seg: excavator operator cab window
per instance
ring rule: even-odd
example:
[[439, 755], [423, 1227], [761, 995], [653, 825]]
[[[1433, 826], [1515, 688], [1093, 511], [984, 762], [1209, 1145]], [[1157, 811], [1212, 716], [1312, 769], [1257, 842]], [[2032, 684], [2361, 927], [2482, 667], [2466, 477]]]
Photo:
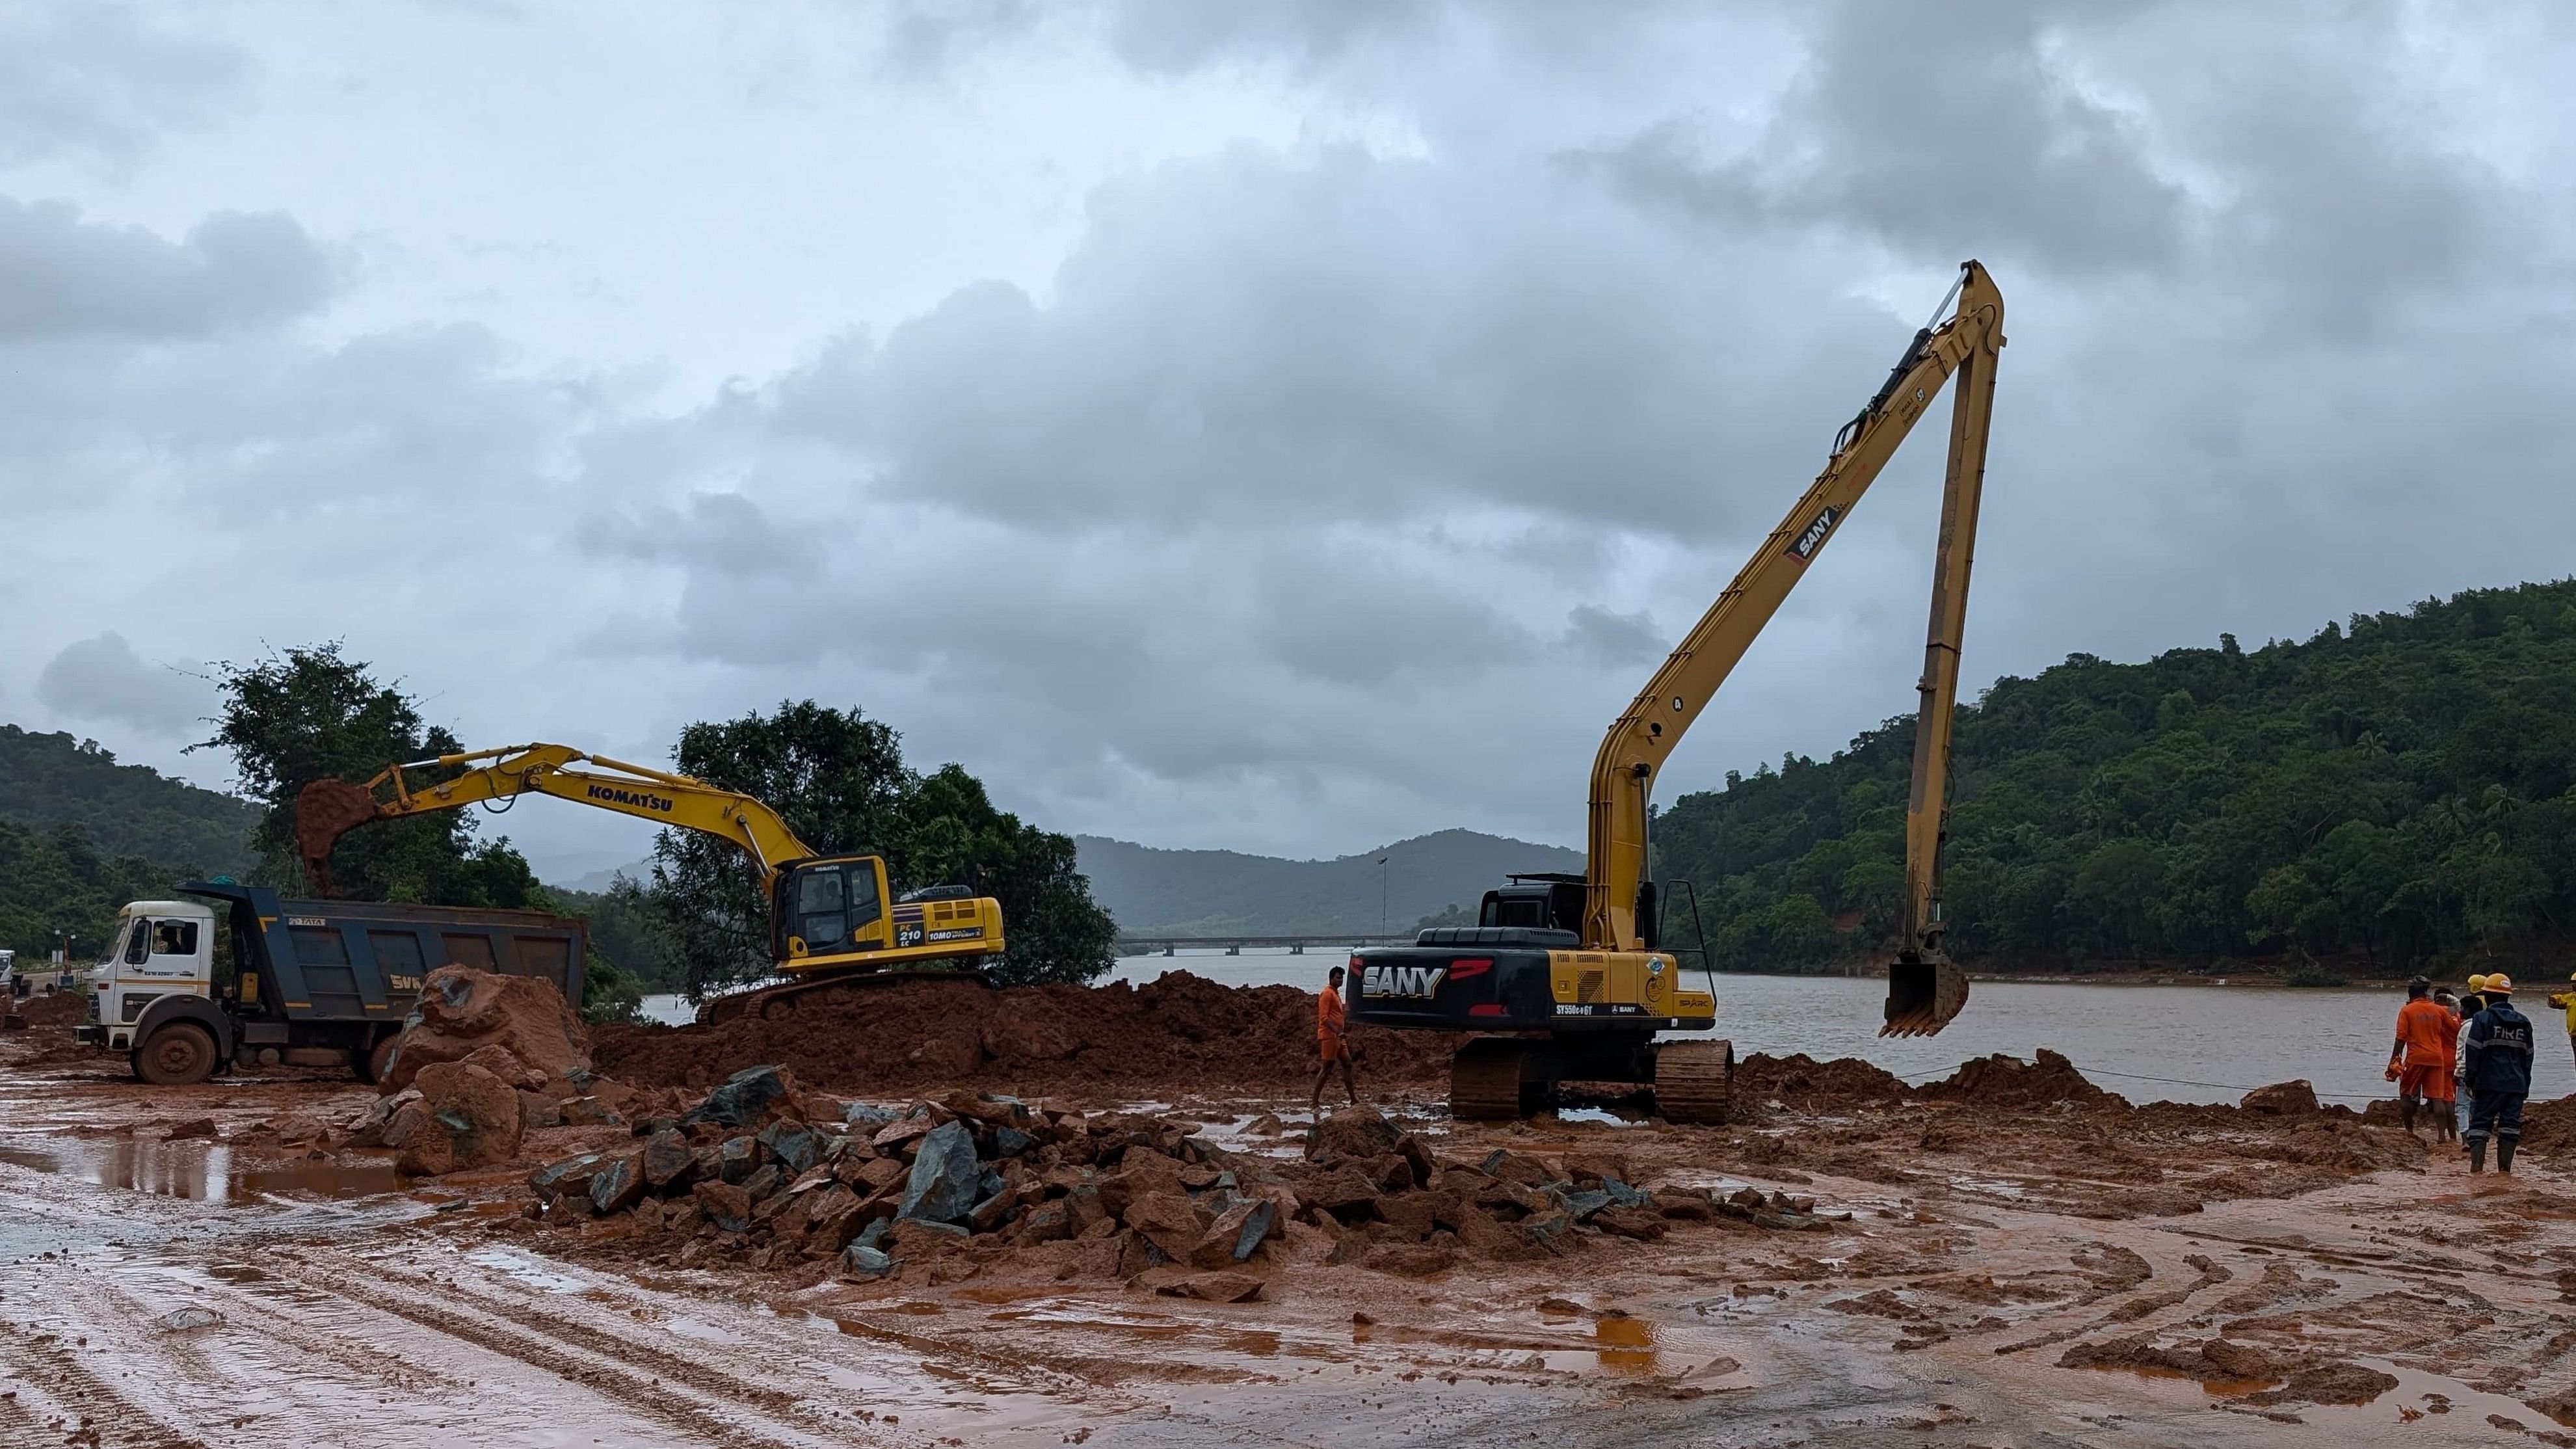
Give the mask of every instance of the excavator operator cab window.
[[805, 868], [795, 873], [793, 906], [794, 934], [802, 938], [810, 954], [846, 949], [864, 928], [877, 920], [883, 911], [872, 860]]
[[1479, 913], [1480, 926], [1572, 930], [1579, 930], [1585, 895], [1584, 886], [1578, 882], [1517, 883], [1485, 894]]

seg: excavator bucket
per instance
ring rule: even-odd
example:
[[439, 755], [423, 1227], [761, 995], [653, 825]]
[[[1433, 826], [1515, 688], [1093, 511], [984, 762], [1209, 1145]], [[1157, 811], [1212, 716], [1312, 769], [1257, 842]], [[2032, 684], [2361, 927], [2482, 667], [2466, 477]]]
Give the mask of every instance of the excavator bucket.
[[1944, 955], [1927, 956], [1903, 952], [1889, 967], [1889, 988], [1884, 1010], [1885, 1021], [1879, 1036], [1927, 1036], [1936, 1034], [1963, 1009], [1969, 994], [1969, 982], [1963, 969]]
[[335, 896], [328, 864], [337, 839], [358, 826], [378, 818], [381, 809], [370, 790], [338, 779], [311, 780], [296, 796], [296, 851], [314, 893], [325, 900]]

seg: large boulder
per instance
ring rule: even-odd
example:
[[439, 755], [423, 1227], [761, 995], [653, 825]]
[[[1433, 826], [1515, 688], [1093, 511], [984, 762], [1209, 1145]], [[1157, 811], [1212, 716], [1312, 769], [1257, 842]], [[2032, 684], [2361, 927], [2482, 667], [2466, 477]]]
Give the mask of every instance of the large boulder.
[[[412, 1085], [420, 1072], [435, 1064], [461, 1062], [486, 1048], [498, 1048], [526, 1074], [543, 1077], [554, 1095], [572, 1095], [590, 1075], [590, 1041], [582, 1022], [552, 983], [538, 978], [502, 975], [450, 964], [430, 972], [377, 1089], [388, 1096]], [[497, 1054], [487, 1053], [482, 1060], [499, 1065]], [[516, 1088], [526, 1079], [503, 1083]]]
[[962, 1123], [952, 1121], [935, 1128], [921, 1138], [897, 1217], [952, 1224], [966, 1218], [983, 1195], [972, 1133]]
[[2303, 1078], [2256, 1088], [2243, 1097], [2240, 1103], [2241, 1110], [2261, 1115], [2278, 1116], [2298, 1116], [2313, 1115], [2321, 1110], [2318, 1099], [2310, 1083]]
[[794, 1075], [779, 1065], [762, 1065], [742, 1069], [709, 1093], [704, 1101], [678, 1120], [682, 1126], [705, 1122], [738, 1129], [754, 1129], [792, 1109], [798, 1093]]
[[399, 1171], [416, 1176], [432, 1176], [507, 1160], [517, 1154], [522, 1136], [521, 1105], [515, 1089], [480, 1066], [462, 1062], [440, 1062], [420, 1068], [413, 1077], [424, 1117], [400, 1144]]
[[1196, 1246], [1212, 1225], [1209, 1216], [1182, 1193], [1151, 1193], [1133, 1200], [1122, 1215], [1125, 1225], [1154, 1246], [1166, 1258], [1181, 1263], [1191, 1262]]

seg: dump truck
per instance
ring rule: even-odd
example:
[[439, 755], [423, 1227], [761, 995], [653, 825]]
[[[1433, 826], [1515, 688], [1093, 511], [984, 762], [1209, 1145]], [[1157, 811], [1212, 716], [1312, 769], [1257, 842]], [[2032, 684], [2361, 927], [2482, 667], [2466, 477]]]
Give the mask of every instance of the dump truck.
[[122, 907], [104, 959], [90, 972], [88, 1020], [76, 1030], [79, 1040], [129, 1056], [136, 1078], [160, 1086], [201, 1082], [225, 1066], [345, 1065], [363, 1082], [380, 1078], [428, 971], [449, 963], [548, 980], [579, 1009], [586, 947], [585, 922], [539, 912], [345, 901], [283, 900], [271, 888], [219, 881], [182, 883], [175, 899], [137, 901]]

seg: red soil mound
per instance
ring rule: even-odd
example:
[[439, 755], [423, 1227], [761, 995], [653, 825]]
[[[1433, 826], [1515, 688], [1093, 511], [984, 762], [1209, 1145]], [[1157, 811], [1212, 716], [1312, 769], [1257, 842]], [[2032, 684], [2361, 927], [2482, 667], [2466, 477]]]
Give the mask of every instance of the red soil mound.
[[[593, 1057], [598, 1071], [636, 1085], [707, 1086], [753, 1064], [784, 1064], [808, 1085], [839, 1090], [886, 1091], [965, 1083], [1027, 1095], [1090, 1089], [1145, 1093], [1288, 1092], [1310, 1086], [1317, 1066], [1314, 996], [1291, 986], [1231, 987], [1174, 971], [1146, 985], [1054, 986], [996, 989], [968, 982], [914, 979], [805, 995], [783, 1020], [747, 1018], [712, 1027], [601, 1027], [594, 1032]], [[1399, 1032], [1354, 1025], [1349, 1034], [1363, 1088], [1444, 1086], [1454, 1039], [1446, 1032]]]
[[1913, 1093], [1901, 1079], [1872, 1064], [1851, 1057], [1819, 1062], [1801, 1053], [1782, 1057], [1754, 1054], [1737, 1061], [1731, 1091], [1738, 1100], [1757, 1104], [1775, 1099], [1789, 1106], [1810, 1108], [1904, 1100]]
[[87, 994], [75, 991], [59, 991], [53, 993], [39, 994], [0, 1003], [0, 1015], [14, 1011], [24, 1019], [30, 1028], [39, 1028], [77, 1025], [85, 1019], [88, 1005]]
[[2084, 1078], [2062, 1054], [2041, 1048], [2031, 1064], [2001, 1053], [1965, 1062], [1947, 1079], [1921, 1087], [1920, 1094], [1929, 1099], [1962, 1101], [1992, 1107], [2034, 1107], [2066, 1102], [2089, 1106], [2113, 1100], [2110, 1094]]

